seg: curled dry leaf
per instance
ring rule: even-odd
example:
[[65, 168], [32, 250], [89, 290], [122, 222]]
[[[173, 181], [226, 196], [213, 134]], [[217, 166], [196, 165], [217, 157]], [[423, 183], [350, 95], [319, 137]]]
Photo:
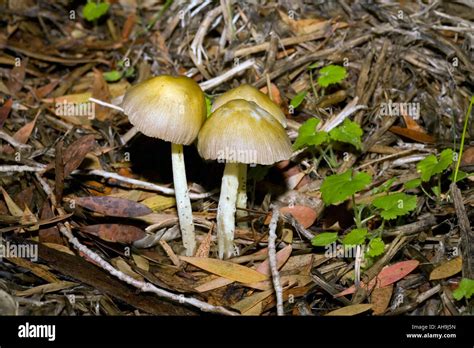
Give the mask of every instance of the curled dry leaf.
[[76, 204], [95, 212], [103, 214], [107, 216], [120, 217], [135, 217], [147, 215], [153, 212], [148, 207], [142, 204], [121, 198], [106, 196], [91, 196], [89, 197], [78, 197], [74, 199]]
[[113, 224], [95, 224], [97, 225], [92, 225], [81, 227], [80, 230], [85, 233], [91, 234], [97, 236], [103, 240], [110, 242], [116, 242], [121, 243], [130, 244], [145, 237], [146, 233], [141, 229], [131, 225]]

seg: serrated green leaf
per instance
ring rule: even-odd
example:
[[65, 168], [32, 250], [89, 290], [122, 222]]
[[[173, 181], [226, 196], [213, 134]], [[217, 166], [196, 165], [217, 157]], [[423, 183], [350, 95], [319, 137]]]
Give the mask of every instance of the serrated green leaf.
[[417, 187], [420, 186], [421, 182], [421, 179], [417, 178], [409, 181], [404, 184], [405, 189], [412, 189]]
[[302, 103], [308, 92], [309, 91], [303, 91], [294, 96], [290, 102], [290, 105], [295, 109]]
[[474, 293], [474, 280], [466, 278], [463, 278], [459, 284], [457, 289], [452, 293], [454, 298], [459, 301], [460, 300], [464, 297], [465, 298], [469, 300], [472, 296]]
[[417, 169], [421, 174], [421, 178], [423, 182], [429, 181], [432, 176], [443, 172], [450, 166], [454, 158], [452, 149], [446, 149], [441, 152], [438, 160], [435, 155], [431, 154], [417, 164]]
[[405, 215], [416, 208], [417, 204], [417, 197], [413, 195], [408, 195], [404, 193], [396, 193], [376, 198], [373, 202], [374, 206], [382, 210], [381, 215], [385, 220], [395, 219], [396, 217]]
[[322, 87], [326, 87], [332, 84], [335, 84], [340, 82], [346, 77], [347, 73], [346, 69], [344, 67], [336, 65], [330, 65], [323, 68], [319, 71], [319, 76], [317, 81], [320, 86]]
[[343, 238], [342, 243], [342, 244], [347, 245], [359, 245], [363, 243], [364, 243], [366, 237], [368, 232], [366, 228], [362, 228], [360, 229], [355, 229], [350, 232]]
[[104, 79], [108, 82], [115, 82], [121, 79], [123, 74], [122, 73], [122, 72], [116, 70], [112, 70], [114, 71], [111, 71], [103, 73], [103, 75]]
[[337, 141], [351, 144], [358, 149], [360, 149], [362, 144], [361, 141], [361, 137], [363, 133], [362, 129], [360, 127], [357, 123], [353, 122], [346, 118], [343, 123], [329, 132], [330, 139]]
[[83, 14], [84, 18], [88, 21], [92, 21], [97, 19], [101, 17], [106, 14], [110, 6], [110, 4], [105, 2], [95, 3], [97, 2], [90, 1], [84, 6], [83, 10]]
[[342, 202], [354, 194], [364, 189], [371, 181], [371, 177], [369, 174], [362, 172], [352, 175], [352, 168], [343, 173], [326, 177], [321, 186], [321, 191], [323, 200], [326, 205]]
[[293, 145], [294, 150], [296, 150], [308, 146], [318, 146], [322, 144], [327, 141], [328, 137], [327, 133], [323, 131], [317, 131], [316, 128], [320, 121], [319, 119], [313, 118], [306, 121], [299, 129], [298, 136]]
[[312, 245], [315, 246], [325, 246], [335, 242], [338, 238], [338, 236], [336, 232], [324, 232], [315, 236], [311, 241]]
[[380, 255], [384, 253], [385, 245], [385, 244], [381, 238], [377, 237], [377, 238], [372, 239], [369, 244], [368, 247], [369, 248], [366, 254], [371, 257], [375, 257]]

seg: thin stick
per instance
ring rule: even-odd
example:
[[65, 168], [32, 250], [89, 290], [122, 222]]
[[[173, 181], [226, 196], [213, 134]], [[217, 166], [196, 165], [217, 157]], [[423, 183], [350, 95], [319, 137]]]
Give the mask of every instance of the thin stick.
[[283, 303], [283, 292], [280, 280], [280, 275], [279, 275], [276, 257], [276, 240], [277, 238], [276, 229], [278, 225], [279, 213], [278, 207], [274, 206], [272, 212], [272, 218], [269, 227], [268, 251], [269, 259], [269, 263], [272, 275], [273, 284], [274, 286], [277, 303], [277, 316], [284, 316]]
[[39, 172], [44, 170], [44, 167], [35, 167], [24, 165], [4, 165], [0, 166], [0, 172]]
[[120, 107], [116, 105], [102, 101], [98, 99], [90, 97], [89, 100], [90, 101], [100, 105], [106, 107], [117, 110], [121, 112], [123, 112], [123, 108]]
[[[102, 170], [94, 169], [96, 170], [85, 171], [75, 171], [71, 174], [94, 175], [103, 177], [107, 179], [114, 179], [119, 181], [125, 183], [132, 185], [136, 188], [140, 188], [148, 190], [162, 193], [166, 195], [175, 195], [175, 189], [165, 187], [139, 180], [126, 177], [115, 173], [109, 172]], [[189, 193], [190, 198], [194, 200], [203, 199], [211, 196], [216, 192], [212, 191], [211, 192], [201, 193]]]

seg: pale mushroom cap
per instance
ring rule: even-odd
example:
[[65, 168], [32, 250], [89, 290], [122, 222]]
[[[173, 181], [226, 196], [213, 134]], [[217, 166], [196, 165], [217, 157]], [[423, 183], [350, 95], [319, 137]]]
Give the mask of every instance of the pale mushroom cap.
[[278, 120], [282, 125], [285, 129], [287, 125], [286, 117], [278, 105], [273, 102], [267, 95], [260, 91], [256, 88], [247, 84], [244, 84], [228, 91], [219, 96], [214, 102], [211, 110], [212, 112], [216, 110], [223, 105], [229, 101], [237, 99], [243, 99], [249, 101], [255, 102], [257, 105], [265, 110]]
[[189, 145], [195, 140], [203, 123], [206, 119], [207, 112], [204, 94], [198, 84], [193, 80], [184, 76], [175, 76], [161, 75], [147, 80], [130, 88], [126, 93], [123, 100], [122, 106], [130, 121], [140, 132], [150, 137], [159, 138], [177, 144]]
[[198, 150], [202, 158], [222, 162], [235, 162], [249, 164], [259, 164], [268, 165], [280, 161], [289, 159], [292, 153], [291, 143], [282, 125], [270, 114], [253, 102], [240, 99], [236, 99], [228, 102], [213, 112], [202, 128], [198, 136]]

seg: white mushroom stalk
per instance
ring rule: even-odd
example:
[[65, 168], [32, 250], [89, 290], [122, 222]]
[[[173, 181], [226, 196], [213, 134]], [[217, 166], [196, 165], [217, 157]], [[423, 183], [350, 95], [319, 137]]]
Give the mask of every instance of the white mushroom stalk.
[[[244, 220], [248, 215], [247, 211], [245, 210], [247, 207], [247, 164], [241, 163], [238, 166], [238, 189], [236, 205], [237, 209], [236, 215], [238, 220]], [[247, 220], [238, 222], [238, 227], [243, 228], [247, 228], [248, 226]]]
[[182, 239], [186, 252], [186, 256], [193, 256], [196, 248], [195, 231], [193, 222], [192, 209], [188, 189], [186, 176], [183, 149], [183, 145], [177, 144], [171, 144], [172, 152], [172, 161], [173, 177], [176, 201], [179, 223], [182, 235]]
[[173, 177], [175, 194], [180, 228], [186, 256], [193, 256], [196, 248], [195, 233], [192, 214], [192, 210], [186, 177], [183, 150], [183, 145], [191, 145], [196, 138], [202, 125], [206, 118], [206, 107], [204, 94], [197, 83], [192, 79], [182, 76], [175, 77], [166, 75], [162, 75], [150, 79], [132, 87], [126, 92], [122, 105], [124, 111], [135, 128], [145, 135], [171, 142]]
[[239, 163], [226, 163], [221, 185], [221, 189], [218, 207], [217, 220], [218, 253], [220, 259], [233, 257], [234, 249], [235, 216], [236, 210], [237, 193], [239, 186]]
[[236, 205], [246, 206], [246, 185], [247, 165], [252, 163], [266, 165], [290, 158], [292, 152], [291, 143], [283, 127], [273, 116], [253, 102], [240, 99], [235, 99], [226, 103], [214, 111], [200, 130], [197, 147], [202, 158], [226, 162], [221, 187], [221, 192], [218, 206], [217, 219], [218, 252], [221, 259], [233, 256], [235, 248], [234, 241]]

